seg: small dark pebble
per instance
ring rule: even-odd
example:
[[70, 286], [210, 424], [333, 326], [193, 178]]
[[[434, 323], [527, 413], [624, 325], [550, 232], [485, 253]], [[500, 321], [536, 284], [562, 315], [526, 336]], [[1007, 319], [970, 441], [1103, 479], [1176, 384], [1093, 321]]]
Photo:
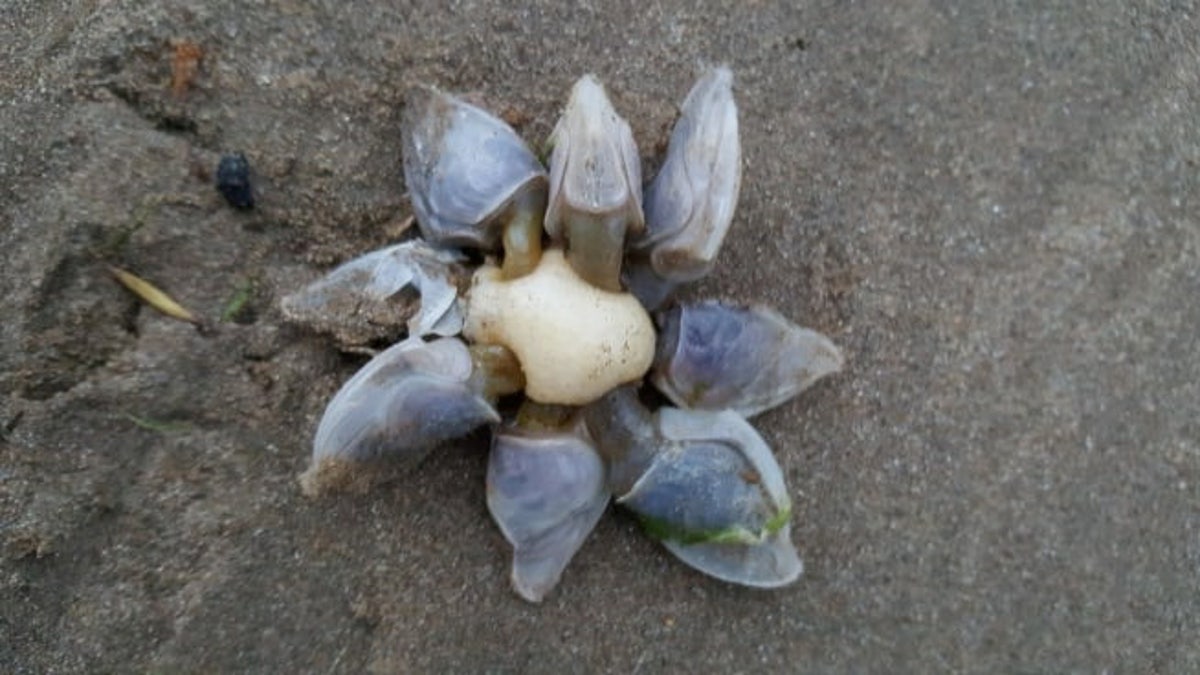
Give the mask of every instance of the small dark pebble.
[[251, 209], [254, 205], [254, 197], [250, 179], [250, 166], [245, 156], [241, 152], [222, 156], [216, 172], [217, 188], [229, 204], [236, 208], [243, 209]]

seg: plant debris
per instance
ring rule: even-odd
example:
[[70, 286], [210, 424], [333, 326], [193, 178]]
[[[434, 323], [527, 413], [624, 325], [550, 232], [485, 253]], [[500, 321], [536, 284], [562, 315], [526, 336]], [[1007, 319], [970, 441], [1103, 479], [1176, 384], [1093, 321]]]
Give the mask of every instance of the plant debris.
[[172, 92], [175, 97], [182, 97], [191, 86], [198, 72], [199, 66], [204, 54], [203, 49], [196, 43], [186, 40], [180, 40], [173, 45], [172, 66]]
[[164, 292], [149, 282], [125, 270], [109, 265], [108, 269], [119, 282], [145, 302], [167, 316], [197, 325], [201, 324], [200, 319]]

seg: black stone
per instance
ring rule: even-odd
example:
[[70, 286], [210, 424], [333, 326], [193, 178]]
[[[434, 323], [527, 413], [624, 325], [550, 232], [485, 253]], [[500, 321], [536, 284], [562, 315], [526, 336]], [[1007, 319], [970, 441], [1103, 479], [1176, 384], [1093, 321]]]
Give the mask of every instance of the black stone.
[[222, 156], [216, 172], [217, 188], [229, 204], [240, 209], [251, 209], [254, 205], [254, 197], [250, 179], [250, 166], [248, 160], [241, 152]]

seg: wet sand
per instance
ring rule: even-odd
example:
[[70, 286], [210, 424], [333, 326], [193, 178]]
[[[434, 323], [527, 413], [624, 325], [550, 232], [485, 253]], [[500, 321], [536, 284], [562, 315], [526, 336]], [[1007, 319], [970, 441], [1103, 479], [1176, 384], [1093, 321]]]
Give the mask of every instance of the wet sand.
[[[579, 10], [541, 1], [521, 10], [474, 3], [128, 2], [9, 0], [0, 9], [0, 309], [0, 670], [7, 672], [1200, 672], [1200, 347], [1200, 57], [1196, 6], [1137, 3], [1080, 8], [921, 3], [620, 3]], [[297, 485], [322, 406], [363, 359], [339, 354], [328, 339], [283, 322], [277, 300], [338, 262], [398, 239], [407, 214], [398, 126], [406, 88], [422, 82], [475, 96], [538, 144], [547, 136], [576, 77], [596, 72], [631, 125], [652, 176], [680, 101], [703, 62], [733, 67], [746, 162], [740, 207], [716, 271], [687, 295], [766, 303], [833, 338], [848, 355], [847, 370], [755, 421], [783, 464], [795, 506], [793, 531], [807, 570], [797, 585], [772, 593], [734, 588], [691, 571], [641, 534], [631, 518], [610, 510], [543, 605], [526, 605], [507, 587], [508, 548], [484, 507], [485, 435], [456, 444], [367, 494], [308, 500]], [[213, 324], [204, 332], [156, 313], [112, 281], [104, 263], [117, 264], [152, 281]], [[250, 158], [259, 195], [255, 210], [232, 210], [212, 186], [218, 157], [235, 150]]]

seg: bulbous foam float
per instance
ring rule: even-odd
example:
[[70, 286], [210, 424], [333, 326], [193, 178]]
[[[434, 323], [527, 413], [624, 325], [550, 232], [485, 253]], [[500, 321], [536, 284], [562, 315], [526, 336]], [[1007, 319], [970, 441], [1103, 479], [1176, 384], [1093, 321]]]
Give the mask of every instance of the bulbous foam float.
[[641, 379], [652, 363], [655, 349], [655, 331], [649, 316], [632, 294], [603, 291], [579, 278], [558, 249], [546, 250], [537, 268], [526, 276], [505, 282], [497, 268], [486, 265], [476, 273], [468, 301], [464, 335], [472, 342], [503, 345], [513, 352], [524, 370], [527, 396], [540, 403], [582, 405], [595, 400], [616, 386]]

